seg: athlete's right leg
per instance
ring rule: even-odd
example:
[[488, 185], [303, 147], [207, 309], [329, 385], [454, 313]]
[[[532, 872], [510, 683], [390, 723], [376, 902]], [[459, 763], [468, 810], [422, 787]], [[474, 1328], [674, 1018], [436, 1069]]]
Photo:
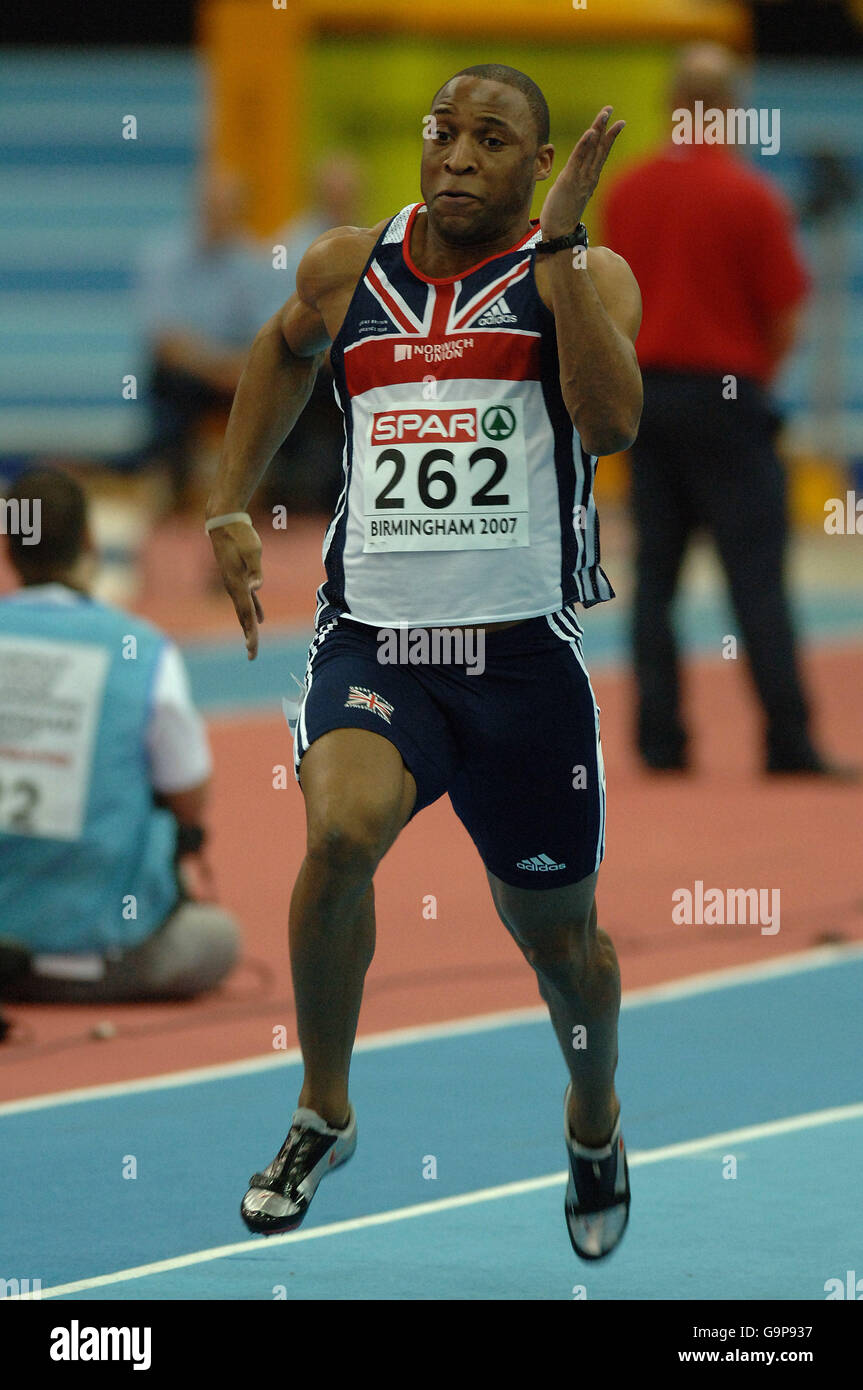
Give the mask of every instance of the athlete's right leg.
[[[321, 1178], [350, 1159], [357, 1144], [357, 1117], [348, 1097], [349, 1070], [366, 972], [373, 955], [375, 935], [372, 881], [376, 867], [410, 817], [444, 794], [458, 754], [443, 714], [408, 667], [380, 662], [377, 630], [323, 612], [311, 647], [302, 702], [295, 707], [295, 767], [307, 807], [307, 851], [293, 894], [290, 916], [290, 946], [299, 1038], [306, 1072], [288, 1134], [278, 1154], [263, 1171], [253, 1174], [240, 1211], [248, 1229], [267, 1236], [294, 1229], [303, 1221]], [[283, 702], [291, 725], [292, 701]]]
[[372, 878], [377, 866], [412, 814], [418, 789], [397, 748], [386, 737], [356, 728], [337, 728], [323, 735], [305, 752], [300, 767], [300, 782], [306, 803], [307, 851], [292, 896], [290, 915], [290, 948], [299, 1037], [305, 1070], [299, 1105], [315, 1111], [335, 1129], [345, 1125], [349, 1113], [348, 1077], [366, 973], [374, 954], [375, 928]]

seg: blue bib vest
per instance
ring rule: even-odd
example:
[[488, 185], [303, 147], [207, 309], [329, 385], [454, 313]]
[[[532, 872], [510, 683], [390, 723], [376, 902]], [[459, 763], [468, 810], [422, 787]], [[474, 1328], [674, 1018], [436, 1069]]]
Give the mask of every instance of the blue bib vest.
[[173, 862], [177, 826], [171, 813], [154, 807], [146, 744], [153, 683], [165, 639], [145, 621], [83, 596], [67, 604], [27, 597], [26, 589], [0, 603], [0, 932], [41, 953], [115, 953], [142, 942], [170, 914], [179, 897]]

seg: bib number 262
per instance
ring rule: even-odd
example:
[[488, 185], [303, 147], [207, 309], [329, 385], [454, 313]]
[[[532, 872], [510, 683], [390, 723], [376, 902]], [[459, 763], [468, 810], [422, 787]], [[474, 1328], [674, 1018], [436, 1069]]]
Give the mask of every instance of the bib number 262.
[[[456, 500], [457, 486], [453, 473], [435, 465], [443, 463], [451, 468], [455, 461], [454, 452], [444, 448], [433, 448], [420, 458], [416, 488], [423, 506], [436, 511], [448, 507]], [[493, 466], [493, 470], [479, 488], [470, 496], [469, 505], [473, 507], [507, 507], [510, 502], [509, 493], [493, 491], [505, 478], [508, 461], [503, 451], [497, 448], [480, 446], [468, 456], [469, 468], [488, 460]], [[383, 451], [376, 460], [376, 471], [389, 462], [394, 465], [393, 473], [375, 499], [375, 510], [405, 508], [405, 498], [396, 494], [395, 490], [405, 471], [406, 459], [403, 451], [392, 448]], [[433, 492], [438, 486], [443, 491]]]
[[478, 549], [519, 546], [529, 544], [526, 463], [520, 405], [492, 407], [467, 403], [458, 407], [416, 408], [377, 414], [372, 423], [365, 482], [365, 550], [419, 550]]

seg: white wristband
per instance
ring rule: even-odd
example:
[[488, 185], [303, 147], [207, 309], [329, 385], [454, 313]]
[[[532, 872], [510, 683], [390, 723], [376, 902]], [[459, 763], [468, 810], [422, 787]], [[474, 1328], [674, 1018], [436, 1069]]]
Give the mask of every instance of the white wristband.
[[245, 512], [234, 512], [211, 518], [205, 522], [205, 530], [208, 534], [214, 529], [237, 522], [245, 523], [250, 526], [254, 525], [249, 514]]

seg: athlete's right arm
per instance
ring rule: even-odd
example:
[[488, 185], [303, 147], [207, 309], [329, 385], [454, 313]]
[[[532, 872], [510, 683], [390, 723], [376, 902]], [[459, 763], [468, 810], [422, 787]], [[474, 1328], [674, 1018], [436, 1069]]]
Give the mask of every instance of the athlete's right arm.
[[[206, 509], [207, 519], [245, 510], [268, 465], [306, 405], [330, 339], [324, 313], [333, 323], [329, 308], [350, 275], [356, 253], [345, 253], [345, 246], [356, 241], [356, 229], [337, 228], [318, 238], [306, 251], [297, 273], [297, 293], [258, 331], [234, 396], [217, 476]], [[261, 584], [261, 541], [254, 529], [242, 522], [216, 528], [210, 534], [219, 568], [243, 630], [249, 659], [257, 655], [259, 622], [264, 618], [256, 592]]]

